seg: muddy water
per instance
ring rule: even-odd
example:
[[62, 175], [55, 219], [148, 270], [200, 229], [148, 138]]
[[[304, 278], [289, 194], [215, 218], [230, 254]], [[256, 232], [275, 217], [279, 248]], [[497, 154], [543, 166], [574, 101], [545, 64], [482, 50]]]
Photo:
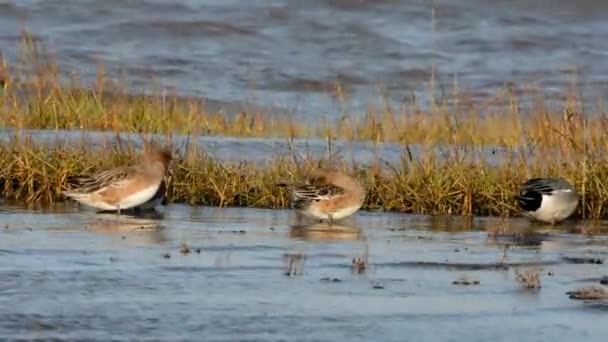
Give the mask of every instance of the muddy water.
[[[511, 83], [541, 86], [549, 98], [558, 99], [571, 84], [577, 85], [583, 96], [593, 99], [591, 106], [608, 93], [606, 54], [608, 50], [608, 2], [593, 0], [570, 1], [566, 0], [512, 1], [444, 0], [373, 1], [369, 0], [283, 0], [261, 1], [239, 0], [224, 1], [114, 0], [101, 1], [85, 0], [0, 0], [0, 50], [9, 60], [16, 60], [21, 32], [25, 28], [39, 41], [44, 42], [58, 58], [67, 75], [77, 71], [85, 80], [93, 80], [97, 64], [102, 62], [115, 78], [122, 74], [134, 91], [177, 87], [178, 93], [228, 101], [252, 100], [257, 103], [281, 107], [315, 116], [339, 117], [341, 108], [362, 112], [381, 92], [396, 102], [414, 97], [424, 102], [432, 75], [437, 86], [436, 96], [452, 96], [452, 85], [476, 98], [482, 98]], [[345, 103], [333, 92], [337, 81], [348, 96]]]
[[[538, 341], [602, 340], [608, 332], [604, 319], [608, 304], [579, 302], [569, 299], [565, 292], [585, 285], [599, 285], [599, 277], [608, 274], [605, 264], [578, 264], [567, 258], [605, 259], [608, 249], [608, 236], [589, 237], [567, 233], [587, 223], [566, 223], [561, 230], [542, 230], [535, 242], [527, 245], [510, 240], [489, 238], [485, 230], [501, 224], [528, 230], [531, 226], [525, 219], [502, 220], [486, 218], [464, 219], [362, 212], [329, 231], [324, 225], [293, 227], [294, 219], [289, 211], [209, 208], [169, 205], [161, 216], [134, 218], [80, 212], [71, 207], [35, 211], [12, 207], [0, 208], [0, 338], [110, 340], [248, 340], [269, 341], [288, 340], [311, 341], [403, 341], [405, 335], [413, 340], [485, 341], [533, 340]], [[535, 266], [540, 272], [542, 288], [536, 291], [522, 289], [516, 281], [515, 269], [525, 270]], [[368, 260], [362, 273], [353, 272], [352, 258]], [[462, 277], [480, 284], [467, 286], [451, 284]], [[186, 243], [191, 253], [180, 253], [181, 244]]]

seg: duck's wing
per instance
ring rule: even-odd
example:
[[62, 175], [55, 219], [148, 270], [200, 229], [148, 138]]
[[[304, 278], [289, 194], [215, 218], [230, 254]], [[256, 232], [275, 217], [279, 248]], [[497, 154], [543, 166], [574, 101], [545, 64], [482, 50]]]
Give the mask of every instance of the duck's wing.
[[298, 198], [306, 199], [315, 201], [331, 199], [345, 194], [345, 190], [342, 188], [333, 184], [303, 184], [301, 185], [293, 186], [292, 189], [294, 196]]
[[525, 182], [520, 188], [520, 196], [525, 197], [527, 193], [531, 192], [536, 193], [543, 195], [552, 195], [557, 192], [572, 192], [573, 190], [572, 186], [566, 180], [559, 178], [532, 178]]
[[94, 193], [103, 191], [109, 188], [123, 188], [128, 186], [134, 179], [137, 174], [141, 172], [138, 167], [129, 166], [112, 169], [101, 172], [88, 177], [75, 177], [68, 180], [68, 183], [71, 189], [69, 192], [78, 193]]

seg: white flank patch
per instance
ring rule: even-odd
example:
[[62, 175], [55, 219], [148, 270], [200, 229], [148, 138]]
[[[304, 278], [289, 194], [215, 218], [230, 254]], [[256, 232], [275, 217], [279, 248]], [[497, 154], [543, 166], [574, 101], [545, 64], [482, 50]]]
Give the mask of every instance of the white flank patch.
[[121, 210], [126, 209], [132, 208], [140, 205], [150, 200], [156, 193], [161, 183], [159, 182], [127, 196], [120, 200], [118, 204], [117, 204]]
[[68, 192], [64, 192], [64, 196], [65, 195], [86, 206], [91, 207], [102, 210], [116, 210], [115, 206], [110, 205], [104, 202], [97, 201], [93, 200], [91, 194], [87, 193]]
[[66, 193], [66, 196], [72, 197], [75, 200], [84, 205], [96, 208], [96, 209], [103, 210], [114, 211], [119, 209], [124, 210], [138, 206], [150, 200], [157, 191], [160, 186], [160, 183], [150, 186], [123, 198], [117, 205], [113, 205], [106, 202], [92, 199], [95, 197], [90, 194]]
[[[539, 220], [547, 222], [554, 223], [561, 221], [573, 214], [579, 202], [567, 198], [561, 197], [556, 193], [552, 195], [543, 195], [540, 208], [533, 212], [529, 212], [530, 215]], [[568, 190], [562, 192], [572, 192]]]

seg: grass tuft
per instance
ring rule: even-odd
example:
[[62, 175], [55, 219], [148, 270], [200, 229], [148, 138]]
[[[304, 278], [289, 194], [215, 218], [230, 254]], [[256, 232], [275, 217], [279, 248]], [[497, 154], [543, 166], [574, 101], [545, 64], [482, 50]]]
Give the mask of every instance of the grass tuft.
[[517, 280], [523, 288], [530, 289], [541, 289], [540, 270], [536, 269], [529, 269], [522, 271], [516, 270], [516, 274]]

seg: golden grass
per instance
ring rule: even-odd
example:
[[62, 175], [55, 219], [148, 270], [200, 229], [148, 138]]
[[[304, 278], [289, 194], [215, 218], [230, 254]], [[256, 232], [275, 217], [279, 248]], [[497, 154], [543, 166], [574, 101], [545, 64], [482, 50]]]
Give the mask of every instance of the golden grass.
[[[389, 167], [373, 166], [369, 168], [334, 159], [332, 165], [356, 175], [363, 181], [368, 193], [364, 208], [372, 210], [398, 211], [408, 213], [511, 216], [519, 214], [513, 205], [512, 197], [518, 185], [527, 175], [526, 169], [520, 165], [492, 167], [483, 163], [471, 163], [450, 157], [446, 159], [428, 158], [412, 161], [406, 160], [400, 165]], [[289, 207], [289, 194], [282, 188], [275, 186], [280, 182], [296, 180], [319, 165], [326, 165], [329, 161], [308, 159], [298, 162], [291, 158], [280, 156], [261, 164], [249, 162], [233, 163], [220, 161], [207, 155], [203, 150], [190, 148], [184, 156], [177, 159], [173, 167], [174, 174], [168, 187], [169, 201], [200, 205], [281, 208]], [[139, 152], [131, 143], [116, 144], [92, 148], [87, 140], [70, 144], [60, 141], [54, 146], [42, 145], [32, 142], [32, 137], [20, 136], [18, 132], [12, 135], [10, 142], [0, 145], [0, 192], [5, 199], [25, 202], [46, 204], [64, 200], [60, 193], [70, 175], [86, 175], [116, 166], [135, 163]], [[596, 218], [606, 217], [606, 211], [603, 205], [608, 199], [603, 189], [604, 170], [595, 166], [586, 177], [570, 168], [565, 168], [565, 176], [569, 176], [579, 188], [587, 188], [586, 198], [579, 211], [582, 216]]]
[[[201, 135], [231, 135], [241, 137], [283, 137], [289, 142], [298, 137], [324, 139], [330, 144], [335, 138], [346, 141], [365, 140], [373, 143], [394, 142], [403, 146], [401, 163], [388, 165], [378, 157], [369, 167], [333, 158], [331, 164], [357, 175], [364, 183], [368, 193], [364, 208], [428, 214], [517, 216], [512, 197], [519, 183], [532, 176], [560, 176], [569, 179], [582, 194], [578, 215], [587, 218], [608, 218], [608, 170], [604, 156], [608, 143], [605, 133], [608, 121], [599, 104], [595, 112], [583, 114], [581, 102], [574, 91], [564, 95], [562, 108], [556, 111], [548, 109], [540, 91], [536, 90], [523, 94], [532, 103], [524, 106], [515, 91], [507, 90], [481, 104], [474, 103], [456, 89], [452, 98], [432, 101], [429, 109], [424, 110], [414, 102], [395, 108], [385, 105], [380, 108], [371, 107], [364, 116], [345, 115], [335, 121], [327, 120], [317, 125], [306, 125], [293, 120], [287, 115], [244, 112], [234, 115], [207, 112], [200, 100], [166, 96], [130, 96], [119, 83], [106, 78], [103, 66], [99, 66], [97, 80], [92, 84], [85, 84], [75, 77], [66, 82], [60, 79], [60, 69], [53, 59], [46, 56], [34, 42], [25, 35], [24, 54], [15, 67], [2, 60], [0, 75], [4, 85], [0, 89], [0, 126], [18, 129], [8, 135], [9, 141], [0, 144], [0, 195], [5, 199], [33, 203], [52, 203], [62, 199], [60, 193], [69, 175], [90, 173], [132, 162], [138, 153], [130, 144], [113, 146], [107, 141], [103, 149], [91, 149], [88, 140], [75, 145], [60, 140], [56, 145], [38, 145], [18, 128], [36, 128], [59, 132], [61, 130], [129, 132], [156, 132], [169, 139], [176, 134], [186, 134], [193, 138], [185, 155], [176, 160], [174, 177], [168, 189], [170, 201], [204, 205], [284, 208], [289, 206], [289, 194], [274, 185], [282, 181], [291, 181], [317, 166], [331, 161], [308, 158], [298, 162], [292, 156], [278, 155], [263, 164], [225, 162], [209, 156], [192, 142]], [[491, 163], [492, 153], [487, 149], [504, 152], [505, 158]], [[414, 144], [421, 148], [420, 154], [412, 154]], [[443, 152], [437, 152], [436, 146], [443, 146]]]

